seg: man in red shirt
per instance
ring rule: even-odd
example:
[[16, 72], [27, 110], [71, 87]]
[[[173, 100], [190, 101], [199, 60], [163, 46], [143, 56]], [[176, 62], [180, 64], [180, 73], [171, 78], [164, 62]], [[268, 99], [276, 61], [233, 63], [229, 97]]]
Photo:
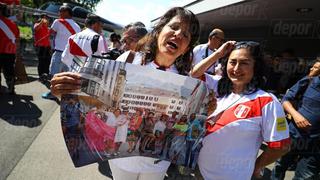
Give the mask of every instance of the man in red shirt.
[[0, 72], [3, 68], [3, 72], [9, 91], [10, 95], [15, 93], [14, 88], [15, 79], [14, 70], [15, 59], [18, 51], [19, 37], [19, 30], [16, 24], [10, 20], [6, 17], [7, 13], [7, 8], [6, 4], [2, 3], [0, 3], [0, 55]]
[[50, 41], [50, 32], [48, 26], [49, 25], [48, 16], [45, 14], [41, 14], [40, 19], [34, 26], [34, 38], [35, 42], [34, 43], [35, 47], [37, 47], [38, 63], [38, 73], [40, 81], [45, 81], [47, 76], [49, 73], [49, 68], [51, 59], [51, 55], [50, 50], [51, 52]]

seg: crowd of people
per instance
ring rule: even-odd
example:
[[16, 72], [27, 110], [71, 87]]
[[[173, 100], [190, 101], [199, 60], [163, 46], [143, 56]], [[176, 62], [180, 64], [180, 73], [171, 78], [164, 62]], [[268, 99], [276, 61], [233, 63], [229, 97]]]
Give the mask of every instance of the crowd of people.
[[[49, 73], [53, 77], [51, 81], [51, 93], [43, 96], [45, 98], [71, 93], [79, 89], [81, 85], [81, 76], [77, 73], [68, 72], [72, 61], [76, 59], [84, 59], [93, 55], [104, 55], [114, 50], [116, 60], [201, 79], [205, 82], [210, 92], [214, 93], [212, 112], [208, 110], [208, 119], [203, 123], [196, 119], [194, 114], [189, 116], [183, 115], [178, 119], [174, 113], [171, 118], [164, 114], [154, 119], [154, 113], [137, 110], [134, 116], [127, 118], [126, 109], [118, 107], [111, 112], [119, 126], [126, 126], [116, 131], [114, 141], [105, 143], [114, 148], [108, 155], [116, 155], [123, 142], [128, 142], [128, 153], [133, 152], [138, 143], [140, 153], [150, 152], [160, 156], [156, 158], [137, 156], [109, 160], [113, 177], [117, 180], [128, 179], [164, 179], [167, 170], [170, 165], [170, 161], [161, 160], [161, 156], [168, 156], [174, 161], [194, 168], [198, 156], [198, 164], [202, 177], [207, 180], [216, 179], [251, 179], [251, 177], [260, 177], [266, 165], [276, 162], [270, 179], [284, 179], [286, 170], [292, 166], [296, 166], [295, 179], [318, 179], [320, 170], [320, 113], [320, 64], [319, 59], [314, 63], [308, 75], [304, 77], [305, 70], [301, 70], [299, 62], [291, 50], [287, 50], [276, 56], [271, 56], [263, 52], [259, 43], [251, 41], [225, 41], [225, 33], [216, 27], [208, 36], [208, 42], [197, 46], [200, 29], [198, 18], [188, 9], [177, 7], [169, 9], [160, 19], [149, 33], [141, 23], [132, 23], [125, 27], [121, 38], [114, 34], [112, 38], [112, 49], [108, 48], [105, 39], [101, 34], [101, 22], [97, 15], [89, 15], [86, 20], [86, 29], [80, 32], [80, 28], [72, 19], [72, 11], [66, 6], [62, 6], [59, 12], [60, 18], [54, 21], [49, 30], [45, 15], [35, 26], [35, 30], [48, 34], [54, 34], [54, 52], [51, 59]], [[5, 17], [5, 6], [1, 4], [0, 23], [6, 25], [7, 29], [1, 29], [0, 36], [7, 43], [5, 47], [0, 46], [1, 67], [4, 71], [10, 93], [14, 93], [13, 65], [19, 38], [16, 26]], [[41, 78], [47, 73], [48, 61], [47, 49], [49, 36], [39, 34], [35, 43], [39, 48], [39, 72]], [[192, 151], [195, 141], [193, 134], [200, 134], [204, 134], [198, 154]], [[285, 93], [282, 103], [268, 89], [278, 94]], [[261, 143], [267, 144], [267, 148], [257, 157]], [[73, 131], [73, 126], [69, 124], [66, 129]], [[199, 130], [190, 131], [190, 125]], [[181, 151], [182, 144], [185, 150]], [[171, 147], [169, 151], [166, 147]]]

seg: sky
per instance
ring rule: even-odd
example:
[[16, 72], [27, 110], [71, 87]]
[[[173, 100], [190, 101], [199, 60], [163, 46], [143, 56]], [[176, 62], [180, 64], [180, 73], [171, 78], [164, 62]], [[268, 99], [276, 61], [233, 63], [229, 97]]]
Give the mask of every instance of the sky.
[[115, 23], [122, 25], [126, 25], [132, 22], [140, 21], [144, 23], [148, 29], [152, 26], [150, 21], [162, 15], [171, 7], [184, 5], [193, 0], [102, 0], [96, 7], [96, 14]]

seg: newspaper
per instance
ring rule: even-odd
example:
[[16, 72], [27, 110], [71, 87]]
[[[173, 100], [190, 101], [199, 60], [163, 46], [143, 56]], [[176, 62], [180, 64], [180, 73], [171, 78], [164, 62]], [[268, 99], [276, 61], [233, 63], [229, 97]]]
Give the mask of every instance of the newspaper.
[[92, 57], [85, 60], [74, 60], [71, 67], [72, 71], [81, 73], [82, 79], [81, 89], [73, 94], [63, 95], [61, 101], [61, 124], [66, 144], [70, 155], [76, 167], [82, 166], [102, 160], [132, 156], [143, 156], [152, 157], [159, 160], [167, 160], [180, 165], [194, 168], [201, 145], [199, 141], [205, 131], [204, 125], [206, 109], [206, 98], [207, 90], [205, 85], [202, 81], [185, 76], [137, 65]]

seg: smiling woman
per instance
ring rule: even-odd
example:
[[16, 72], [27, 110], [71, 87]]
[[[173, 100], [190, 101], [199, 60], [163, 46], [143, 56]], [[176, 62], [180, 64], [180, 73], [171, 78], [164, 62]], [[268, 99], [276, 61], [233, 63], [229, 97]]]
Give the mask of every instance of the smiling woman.
[[[271, 163], [288, 151], [290, 143], [288, 130], [284, 112], [282, 106], [275, 96], [262, 90], [263, 80], [262, 67], [263, 69], [262, 54], [259, 43], [248, 41], [244, 42], [238, 42], [232, 45], [232, 51], [222, 63], [222, 77], [213, 76], [206, 74], [206, 80], [208, 87], [213, 89], [218, 97], [216, 110], [210, 115], [206, 123], [206, 135], [203, 140], [203, 146], [199, 155], [199, 166], [201, 173], [206, 180], [213, 179], [217, 177], [224, 179], [236, 179], [249, 180], [253, 176], [259, 177], [262, 169], [267, 165]], [[208, 67], [215, 62], [213, 57], [221, 56], [221, 49], [227, 45], [225, 44], [211, 55], [195, 66], [192, 73], [204, 72], [203, 67]], [[262, 142], [268, 143], [268, 149], [256, 158], [260, 146]]]

